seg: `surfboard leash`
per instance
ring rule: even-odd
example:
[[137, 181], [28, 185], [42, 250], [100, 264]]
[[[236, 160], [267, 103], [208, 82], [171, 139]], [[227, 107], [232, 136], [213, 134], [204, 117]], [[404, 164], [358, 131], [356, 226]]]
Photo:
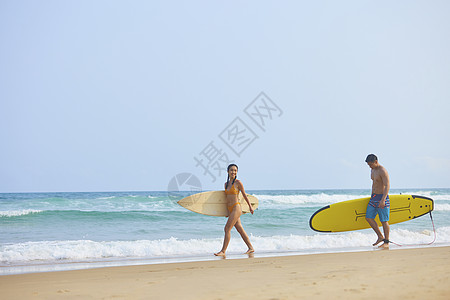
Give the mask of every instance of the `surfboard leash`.
[[404, 246], [421, 246], [430, 245], [434, 243], [436, 239], [436, 231], [434, 222], [431, 211], [429, 212], [433, 228], [434, 236], [434, 237], [433, 241], [429, 243], [413, 244], [400, 244], [393, 242], [389, 240], [388, 242], [401, 247]]

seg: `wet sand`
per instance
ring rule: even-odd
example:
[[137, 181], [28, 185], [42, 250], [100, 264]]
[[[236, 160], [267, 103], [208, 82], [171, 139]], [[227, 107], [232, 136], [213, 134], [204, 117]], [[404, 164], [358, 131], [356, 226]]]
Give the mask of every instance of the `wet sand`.
[[260, 258], [230, 259], [210, 261], [115, 267], [81, 270], [0, 276], [0, 299], [7, 299], [311, 299], [450, 299], [450, 247], [431, 247], [427, 248], [393, 250], [377, 250], [364, 252], [322, 254]]

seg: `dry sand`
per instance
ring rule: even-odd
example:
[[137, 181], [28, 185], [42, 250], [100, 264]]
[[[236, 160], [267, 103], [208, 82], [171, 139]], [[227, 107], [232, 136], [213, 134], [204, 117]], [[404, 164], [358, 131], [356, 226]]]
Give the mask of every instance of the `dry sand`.
[[115, 267], [69, 271], [0, 276], [0, 299], [238, 299], [450, 299], [450, 247], [430, 247], [428, 248], [393, 250], [379, 250], [366, 252], [323, 254], [261, 258], [252, 258], [152, 265]]

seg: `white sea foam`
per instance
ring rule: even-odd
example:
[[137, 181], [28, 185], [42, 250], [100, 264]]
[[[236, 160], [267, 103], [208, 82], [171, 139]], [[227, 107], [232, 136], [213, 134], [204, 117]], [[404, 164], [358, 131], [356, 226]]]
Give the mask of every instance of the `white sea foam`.
[[344, 194], [334, 194], [332, 195], [324, 193], [316, 193], [318, 194], [304, 195], [272, 195], [260, 194], [262, 195], [254, 194], [259, 199], [260, 205], [271, 206], [283, 205], [294, 206], [306, 206], [310, 205], [317, 206], [318, 204], [323, 205], [335, 203], [342, 201], [367, 197], [371, 196], [367, 194], [356, 195]]
[[445, 193], [441, 193], [433, 191], [429, 191], [423, 190], [425, 191], [422, 191], [406, 192], [402, 194], [407, 194], [418, 195], [431, 198], [436, 201], [445, 200], [450, 200], [450, 194]]
[[[67, 261], [85, 261], [109, 258], [150, 258], [183, 256], [210, 255], [221, 248], [222, 238], [208, 239], [197, 239], [181, 240], [173, 237], [168, 239], [156, 240], [116, 241], [106, 241], [100, 242], [88, 240], [66, 241], [46, 241], [11, 244], [0, 246], [0, 261], [2, 265], [11, 265], [38, 262]], [[374, 232], [363, 231], [335, 234], [293, 235], [264, 237], [258, 236], [251, 236], [252, 243], [259, 253], [267, 252], [278, 253], [309, 250], [316, 252], [338, 249], [345, 251], [345, 249], [370, 246], [374, 239]], [[394, 229], [391, 233], [391, 240], [401, 244], [415, 244], [430, 243], [434, 237], [433, 232], [428, 230], [422, 231], [412, 231], [401, 229]], [[450, 244], [450, 227], [442, 227], [437, 230], [437, 243]], [[245, 250], [245, 246], [237, 236], [230, 241], [229, 253], [241, 253]]]
[[[323, 205], [326, 205], [354, 199], [370, 197], [370, 194], [328, 194], [321, 192], [323, 193], [292, 195], [280, 195], [254, 194], [259, 200], [260, 204], [260, 208], [275, 208], [280, 206], [303, 207]], [[445, 194], [433, 195], [429, 192], [425, 192], [409, 193], [410, 194], [419, 195], [432, 198], [435, 202], [436, 210], [449, 210], [448, 204], [438, 204], [442, 201], [450, 200], [450, 195]], [[392, 193], [396, 195], [400, 193]]]
[[74, 200], [48, 201], [41, 201], [37, 200], [32, 203], [14, 203], [15, 206], [10, 205], [12, 209], [0, 211], [0, 216], [14, 216], [44, 211], [72, 211], [95, 212], [118, 212], [141, 211], [171, 211], [182, 210], [182, 207], [178, 205], [173, 201], [167, 198], [152, 199], [147, 197], [139, 199], [133, 198], [125, 198], [105, 197], [101, 199], [101, 198], [82, 200], [78, 199]]
[[[47, 198], [43, 199], [37, 198], [33, 201], [15, 202], [8, 207], [8, 211], [14, 211], [11, 216], [43, 211], [62, 211], [105, 212], [151, 211], [184, 211], [184, 209], [176, 203], [176, 201], [166, 196], [138, 195], [112, 196], [108, 194], [102, 197], [97, 195], [93, 198], [86, 197], [86, 199], [80, 198], [75, 199], [65, 198]], [[284, 195], [285, 191], [274, 195], [262, 191], [253, 193], [260, 200], [260, 209], [307, 207], [318, 207], [343, 201], [360, 198], [368, 197], [370, 195], [362, 191], [344, 191], [341, 193], [323, 191], [299, 193], [295, 192]], [[440, 202], [448, 203], [450, 196], [449, 192], [437, 194], [433, 191], [416, 191], [407, 193], [426, 196], [435, 200], [436, 210], [448, 210], [446, 205], [439, 207]], [[9, 215], [3, 207], [4, 211], [0, 212], [0, 217]]]
[[0, 217], [14, 217], [21, 216], [25, 215], [39, 213], [43, 211], [41, 210], [28, 209], [24, 209], [22, 210], [18, 210], [4, 211], [0, 211]]
[[446, 203], [442, 204], [438, 203], [437, 204], [435, 203], [434, 211], [450, 211], [450, 204], [444, 204]]

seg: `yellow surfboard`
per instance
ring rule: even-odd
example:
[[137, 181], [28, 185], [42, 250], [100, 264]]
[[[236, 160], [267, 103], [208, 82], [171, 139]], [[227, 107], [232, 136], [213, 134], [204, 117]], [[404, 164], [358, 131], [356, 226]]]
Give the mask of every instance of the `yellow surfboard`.
[[[329, 205], [320, 209], [313, 214], [310, 219], [310, 228], [319, 232], [339, 232], [357, 230], [371, 228], [365, 219], [366, 210], [370, 197], [345, 201]], [[389, 195], [390, 203], [390, 215], [389, 224], [394, 224], [410, 220], [426, 214], [432, 211], [434, 207], [433, 200], [427, 197], [412, 195]], [[378, 215], [375, 220], [380, 227], [381, 225]]]
[[[228, 216], [227, 202], [226, 195], [224, 191], [209, 191], [195, 194], [184, 198], [178, 201], [177, 203], [185, 208], [194, 212], [206, 215], [213, 216]], [[241, 193], [239, 193], [239, 201], [241, 204], [243, 214], [250, 212], [249, 207], [247, 203], [243, 197]], [[247, 194], [247, 196], [253, 209], [256, 210], [259, 203], [257, 198], [251, 195]]]

